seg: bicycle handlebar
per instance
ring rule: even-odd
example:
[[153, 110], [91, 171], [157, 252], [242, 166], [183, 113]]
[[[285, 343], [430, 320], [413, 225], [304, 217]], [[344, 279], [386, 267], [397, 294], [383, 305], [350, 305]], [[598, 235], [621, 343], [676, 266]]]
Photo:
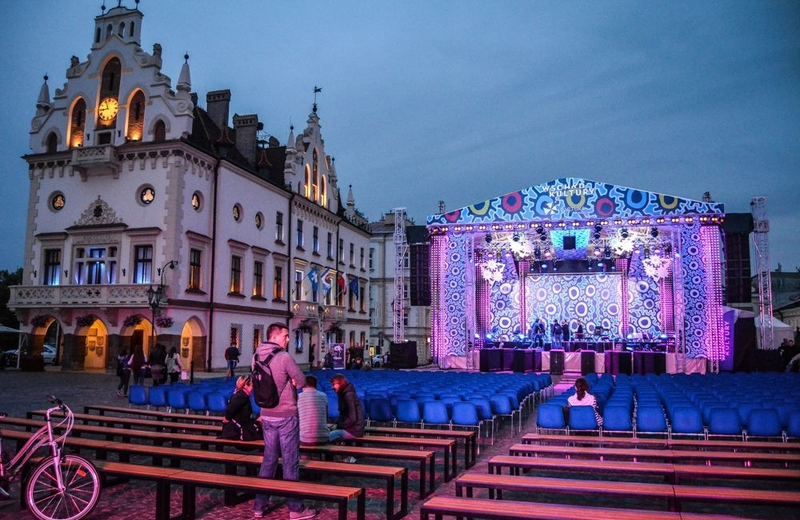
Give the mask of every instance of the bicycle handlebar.
[[50, 402], [57, 405], [62, 411], [66, 413], [66, 407], [64, 403], [58, 398], [54, 395], [50, 394], [47, 397]]

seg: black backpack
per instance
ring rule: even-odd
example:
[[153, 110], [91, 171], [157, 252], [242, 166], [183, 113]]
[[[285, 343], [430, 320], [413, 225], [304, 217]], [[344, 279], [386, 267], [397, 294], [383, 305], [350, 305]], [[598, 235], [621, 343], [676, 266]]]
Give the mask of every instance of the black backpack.
[[275, 350], [265, 358], [263, 362], [259, 361], [257, 357], [254, 360], [254, 366], [251, 378], [253, 383], [253, 397], [256, 404], [262, 408], [273, 408], [278, 405], [280, 396], [269, 366], [270, 361], [280, 350]]

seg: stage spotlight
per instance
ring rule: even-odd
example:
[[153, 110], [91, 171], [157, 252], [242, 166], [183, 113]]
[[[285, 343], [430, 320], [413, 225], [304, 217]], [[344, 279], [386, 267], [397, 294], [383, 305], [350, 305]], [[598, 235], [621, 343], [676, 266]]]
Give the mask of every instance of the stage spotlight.
[[554, 262], [553, 267], [553, 271], [558, 271], [558, 266], [557, 262]]
[[594, 226], [594, 229], [596, 233], [600, 233], [600, 232], [602, 229], [602, 225], [598, 224]]
[[542, 234], [544, 233], [544, 229], [542, 225], [540, 225], [536, 228], [536, 232], [541, 235]]
[[485, 240], [487, 244], [492, 242], [492, 236], [491, 234], [487, 234], [485, 237]]
[[597, 268], [603, 268], [605, 265], [603, 261], [598, 260], [597, 266], [599, 267]]
[[546, 234], [542, 234], [540, 237], [540, 240], [543, 242], [547, 241], [547, 236]]
[[650, 236], [654, 238], [657, 238], [659, 234], [658, 228], [654, 227], [650, 229]]
[[620, 235], [623, 239], [627, 239], [629, 236], [628, 229], [626, 228], [622, 228], [620, 234]]
[[536, 247], [534, 250], [534, 258], [538, 260], [541, 258], [541, 252], [540, 248]]
[[604, 249], [604, 255], [605, 259], [610, 259], [611, 257], [611, 249], [609, 245], [606, 245]]
[[512, 238], [514, 242], [519, 242], [520, 238], [520, 234], [518, 233], [514, 233]]
[[588, 261], [587, 269], [588, 271], [592, 271], [593, 269], [593, 264], [591, 260]]
[[601, 237], [602, 236], [600, 232], [596, 232], [593, 234], [593, 238], [596, 240], [599, 240]]

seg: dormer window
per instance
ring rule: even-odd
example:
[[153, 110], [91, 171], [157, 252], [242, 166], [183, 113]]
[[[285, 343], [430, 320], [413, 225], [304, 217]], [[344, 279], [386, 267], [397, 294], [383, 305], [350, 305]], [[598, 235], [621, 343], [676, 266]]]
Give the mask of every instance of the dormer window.
[[129, 103], [127, 136], [130, 141], [138, 141], [142, 140], [144, 127], [145, 103], [145, 97], [142, 91], [138, 90], [134, 95]]
[[71, 148], [83, 146], [85, 133], [85, 121], [86, 103], [82, 98], [76, 101], [72, 109], [72, 112], [70, 120], [70, 129], [69, 144]]

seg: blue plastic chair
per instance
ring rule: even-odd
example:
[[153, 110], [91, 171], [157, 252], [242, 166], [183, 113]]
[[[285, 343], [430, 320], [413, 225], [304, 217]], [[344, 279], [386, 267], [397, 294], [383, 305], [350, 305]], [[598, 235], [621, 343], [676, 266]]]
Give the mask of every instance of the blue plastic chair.
[[663, 409], [659, 406], [651, 405], [637, 407], [636, 416], [636, 428], [635, 435], [643, 434], [663, 434], [668, 435], [669, 431]]
[[199, 391], [191, 391], [187, 393], [187, 413], [190, 411], [199, 413], [204, 415], [208, 415], [208, 409], [205, 394]]
[[369, 402], [369, 411], [367, 417], [367, 423], [368, 425], [373, 422], [384, 423], [390, 423], [394, 424], [395, 420], [390, 401], [385, 398], [372, 398]]
[[131, 385], [129, 388], [129, 406], [148, 406], [149, 403], [147, 393], [145, 387], [142, 385]]
[[[479, 418], [477, 409], [474, 403], [461, 401], [453, 403], [452, 414], [451, 427], [455, 428], [474, 429], [476, 433], [476, 437], [479, 439], [482, 426], [482, 422]], [[478, 441], [477, 446], [477, 452], [480, 453], [480, 444]]]
[[177, 410], [185, 410], [188, 414], [188, 404], [186, 396], [186, 392], [183, 390], [170, 390], [168, 393], [168, 411], [171, 412]]
[[728, 436], [743, 436], [743, 428], [741, 423], [739, 414], [737, 409], [728, 407], [717, 407], [711, 409], [709, 413], [708, 432], [709, 436], [713, 435]]
[[[510, 417], [511, 429], [513, 433], [514, 430], [514, 415], [520, 411], [512, 408], [511, 401], [507, 395], [496, 394], [490, 397], [490, 403], [493, 414], [498, 417]], [[521, 430], [521, 423], [520, 425], [520, 432]]]
[[746, 438], [751, 436], [766, 437], [781, 437], [783, 432], [778, 411], [774, 409], [754, 409], [750, 412], [746, 432]]
[[693, 406], [678, 406], [673, 409], [671, 421], [671, 435], [679, 434], [680, 435], [701, 435], [705, 436], [705, 431], [700, 410]]
[[787, 437], [794, 439], [800, 438], [800, 409], [792, 411], [789, 415], [787, 423], [786, 432]]
[[224, 414], [227, 407], [227, 401], [225, 397], [222, 393], [218, 392], [210, 392], [206, 397], [208, 409], [209, 413]]
[[400, 400], [397, 402], [396, 421], [399, 424], [421, 425], [422, 419], [417, 401], [413, 400]]
[[491, 406], [489, 399], [485, 397], [472, 397], [467, 401], [475, 405], [478, 416], [481, 422], [487, 426], [486, 431], [492, 445], [494, 441], [495, 421], [494, 413], [492, 413]]
[[566, 429], [567, 425], [565, 421], [563, 408], [561, 404], [552, 402], [545, 402], [539, 406], [537, 414], [537, 430], [548, 429]]
[[450, 426], [450, 420], [446, 404], [441, 401], [435, 400], [424, 402], [423, 413], [423, 428], [429, 425], [434, 426]]
[[153, 407], [157, 410], [161, 408], [165, 408], [168, 407], [167, 393], [169, 388], [165, 386], [156, 386], [150, 388], [148, 401], [149, 403], [149, 407]]
[[570, 431], [599, 431], [599, 426], [596, 418], [595, 411], [593, 406], [570, 406], [569, 411], [569, 418], [568, 427]]
[[334, 393], [335, 394], [326, 394], [328, 397], [328, 418], [330, 422], [335, 422], [339, 419], [340, 415], [338, 400], [338, 396]]
[[629, 405], [625, 403], [616, 404], [609, 402], [606, 406], [603, 412], [603, 421], [602, 432], [617, 432], [629, 434], [633, 434], [632, 414]]

